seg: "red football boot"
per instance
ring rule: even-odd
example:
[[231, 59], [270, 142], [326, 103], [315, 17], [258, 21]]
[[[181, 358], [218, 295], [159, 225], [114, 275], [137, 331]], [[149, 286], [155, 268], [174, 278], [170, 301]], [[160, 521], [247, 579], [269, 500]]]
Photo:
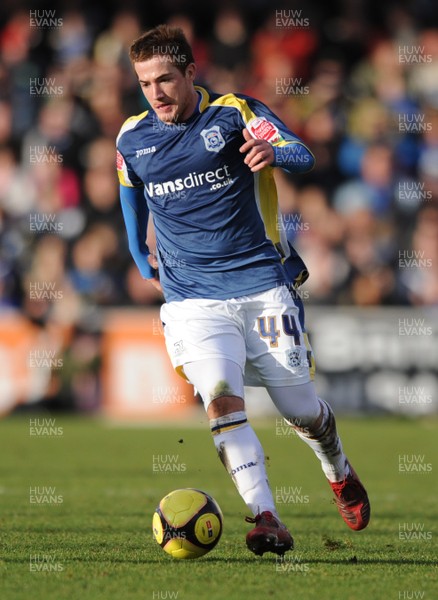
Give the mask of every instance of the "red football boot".
[[248, 532], [246, 539], [247, 548], [257, 555], [262, 555], [266, 552], [272, 552], [279, 555], [283, 555], [287, 551], [293, 548], [293, 539], [285, 525], [280, 522], [270, 511], [265, 511], [255, 516], [256, 518], [246, 517], [245, 521], [256, 524], [255, 528]]
[[348, 464], [351, 472], [340, 482], [329, 482], [336, 497], [335, 500], [340, 514], [347, 525], [352, 529], [358, 531], [363, 529], [368, 525], [370, 518], [370, 506], [368, 497], [365, 489], [352, 467]]

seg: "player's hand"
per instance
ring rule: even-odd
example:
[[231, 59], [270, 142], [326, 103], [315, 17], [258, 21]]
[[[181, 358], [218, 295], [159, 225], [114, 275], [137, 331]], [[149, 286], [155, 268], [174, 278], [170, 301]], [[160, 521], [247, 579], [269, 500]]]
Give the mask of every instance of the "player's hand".
[[145, 281], [147, 281], [157, 290], [161, 293], [163, 293], [162, 287], [160, 281], [159, 282], [158, 262], [155, 255], [152, 252], [148, 257], [148, 261], [149, 263], [153, 268], [157, 270], [156, 275], [154, 278], [150, 278]]
[[255, 139], [251, 136], [246, 127], [243, 131], [243, 136], [246, 141], [240, 148], [240, 153], [247, 153], [244, 162], [250, 168], [252, 172], [256, 172], [273, 163], [274, 159], [274, 150], [270, 143], [265, 140]]

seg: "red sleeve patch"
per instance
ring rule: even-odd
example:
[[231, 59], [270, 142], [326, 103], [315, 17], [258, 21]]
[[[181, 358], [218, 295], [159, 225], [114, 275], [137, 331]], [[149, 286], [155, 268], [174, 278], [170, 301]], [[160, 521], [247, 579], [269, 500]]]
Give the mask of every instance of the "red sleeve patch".
[[267, 141], [271, 144], [282, 140], [283, 139], [277, 127], [273, 123], [269, 121], [264, 117], [255, 117], [248, 122], [246, 127], [253, 138], [257, 139], [261, 139]]
[[123, 170], [124, 163], [124, 159], [121, 153], [117, 150], [116, 161], [116, 166], [119, 171]]

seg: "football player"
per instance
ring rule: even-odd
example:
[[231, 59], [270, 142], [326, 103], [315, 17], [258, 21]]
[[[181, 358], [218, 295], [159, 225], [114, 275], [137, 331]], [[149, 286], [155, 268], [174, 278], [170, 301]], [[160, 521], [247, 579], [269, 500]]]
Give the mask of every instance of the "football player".
[[[218, 455], [253, 516], [246, 519], [256, 525], [245, 538], [249, 549], [259, 555], [269, 551], [281, 555], [293, 547], [293, 539], [279, 517], [266, 474], [263, 448], [246, 417], [243, 385], [264, 386], [278, 410], [300, 438], [314, 450], [333, 492], [341, 515], [348, 526], [357, 531], [367, 527], [371, 510], [365, 489], [345, 456], [330, 406], [316, 395], [313, 379], [314, 364], [304, 325], [304, 312], [296, 289], [308, 276], [304, 263], [285, 238], [272, 170], [277, 167], [292, 173], [306, 172], [313, 168], [314, 158], [307, 146], [261, 101], [239, 94], [217, 94], [194, 84], [196, 67], [191, 48], [182, 31], [162, 24], [139, 37], [130, 47], [130, 58], [150, 109], [125, 121], [117, 140], [117, 158], [121, 203], [127, 230], [130, 251], [143, 277], [162, 290], [166, 301], [161, 310], [167, 349], [174, 368], [198, 390], [205, 406]], [[149, 213], [155, 226], [159, 280], [145, 243]]]

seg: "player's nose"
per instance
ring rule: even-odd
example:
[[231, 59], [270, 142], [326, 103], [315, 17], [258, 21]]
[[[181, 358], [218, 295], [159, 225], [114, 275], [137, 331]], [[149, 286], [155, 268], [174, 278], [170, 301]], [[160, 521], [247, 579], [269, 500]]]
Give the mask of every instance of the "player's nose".
[[154, 100], [159, 100], [163, 98], [164, 97], [164, 93], [159, 84], [152, 84], [152, 96]]

